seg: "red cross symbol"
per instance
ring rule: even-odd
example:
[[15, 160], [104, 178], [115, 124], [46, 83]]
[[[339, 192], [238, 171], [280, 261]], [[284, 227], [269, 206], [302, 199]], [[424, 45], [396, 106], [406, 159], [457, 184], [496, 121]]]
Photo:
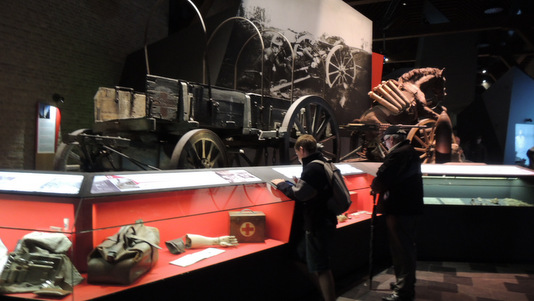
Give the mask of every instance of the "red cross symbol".
[[255, 228], [254, 224], [253, 224], [249, 222], [246, 222], [242, 224], [240, 228], [240, 232], [243, 236], [248, 237], [253, 236], [255, 232], [256, 228]]

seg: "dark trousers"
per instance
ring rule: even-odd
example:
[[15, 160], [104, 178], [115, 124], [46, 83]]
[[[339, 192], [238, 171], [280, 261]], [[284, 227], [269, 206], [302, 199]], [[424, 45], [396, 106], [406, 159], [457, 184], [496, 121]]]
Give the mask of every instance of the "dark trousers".
[[416, 228], [416, 224], [417, 216], [393, 215], [389, 214], [385, 216], [388, 230], [388, 238], [393, 265], [396, 278], [395, 289], [395, 293], [404, 298], [414, 298], [415, 294], [416, 268], [416, 246], [415, 242]]

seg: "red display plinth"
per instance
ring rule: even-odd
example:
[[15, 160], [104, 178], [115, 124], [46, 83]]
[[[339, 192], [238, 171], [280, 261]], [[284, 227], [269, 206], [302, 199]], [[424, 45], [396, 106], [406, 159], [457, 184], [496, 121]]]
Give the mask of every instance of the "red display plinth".
[[[86, 280], [74, 287], [73, 293], [61, 300], [84, 300], [96, 298], [198, 270], [286, 244], [289, 240], [294, 208], [294, 202], [272, 187], [264, 181], [259, 182], [195, 187], [190, 188], [148, 189], [137, 191], [123, 191], [96, 193], [80, 184], [80, 192], [76, 194], [64, 195], [56, 193], [50, 194], [30, 191], [12, 193], [4, 191], [0, 194], [0, 238], [11, 253], [14, 249], [17, 243], [25, 234], [35, 231], [52, 232], [63, 232], [74, 243], [68, 255], [85, 278], [87, 255], [101, 242], [118, 231], [121, 226], [132, 224], [141, 219], [146, 225], [158, 228], [160, 232], [160, 255], [157, 264], [146, 274], [133, 284], [126, 286], [99, 284], [88, 284]], [[169, 262], [204, 249], [186, 249], [185, 253], [178, 255], [170, 254], [165, 245], [165, 241], [183, 237], [187, 234], [196, 234], [211, 237], [229, 235], [230, 227], [229, 211], [244, 210], [262, 211], [265, 215], [265, 243], [241, 243], [236, 247], [225, 248], [217, 246], [211, 247], [224, 250], [221, 254], [202, 260], [186, 267], [175, 265]], [[346, 227], [371, 217], [365, 211], [372, 211], [372, 200], [369, 194], [369, 177], [365, 174], [347, 175], [345, 178], [353, 199], [353, 203], [348, 212], [349, 219], [337, 227]], [[85, 174], [82, 182], [88, 187], [94, 184], [95, 175]], [[34, 293], [22, 293], [8, 296], [30, 299], [39, 299]], [[272, 174], [269, 178], [277, 178], [280, 174]], [[171, 176], [184, 174], [174, 172]]]

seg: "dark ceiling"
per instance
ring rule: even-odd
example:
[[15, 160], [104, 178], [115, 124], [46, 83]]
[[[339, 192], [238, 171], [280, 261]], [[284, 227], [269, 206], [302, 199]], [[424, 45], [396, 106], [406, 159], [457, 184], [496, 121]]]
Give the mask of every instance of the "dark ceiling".
[[[399, 69], [416, 67], [417, 50], [419, 41], [424, 37], [446, 35], [458, 33], [475, 33], [478, 38], [477, 45], [478, 57], [477, 62], [480, 80], [485, 79], [495, 81], [512, 67], [516, 66], [534, 79], [534, 1], [530, 0], [374, 0], [344, 0], [348, 4], [373, 21], [373, 52], [384, 54], [389, 59], [384, 65], [384, 76]], [[487, 70], [487, 74], [482, 74], [482, 70]]]

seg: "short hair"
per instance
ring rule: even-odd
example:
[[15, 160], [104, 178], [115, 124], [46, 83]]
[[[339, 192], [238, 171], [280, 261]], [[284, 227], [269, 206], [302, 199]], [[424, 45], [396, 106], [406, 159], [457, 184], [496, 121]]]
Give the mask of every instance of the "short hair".
[[317, 143], [316, 139], [311, 135], [309, 134], [306, 134], [299, 136], [296, 142], [294, 147], [295, 149], [299, 149], [301, 147], [309, 153], [313, 153], [317, 151]]

